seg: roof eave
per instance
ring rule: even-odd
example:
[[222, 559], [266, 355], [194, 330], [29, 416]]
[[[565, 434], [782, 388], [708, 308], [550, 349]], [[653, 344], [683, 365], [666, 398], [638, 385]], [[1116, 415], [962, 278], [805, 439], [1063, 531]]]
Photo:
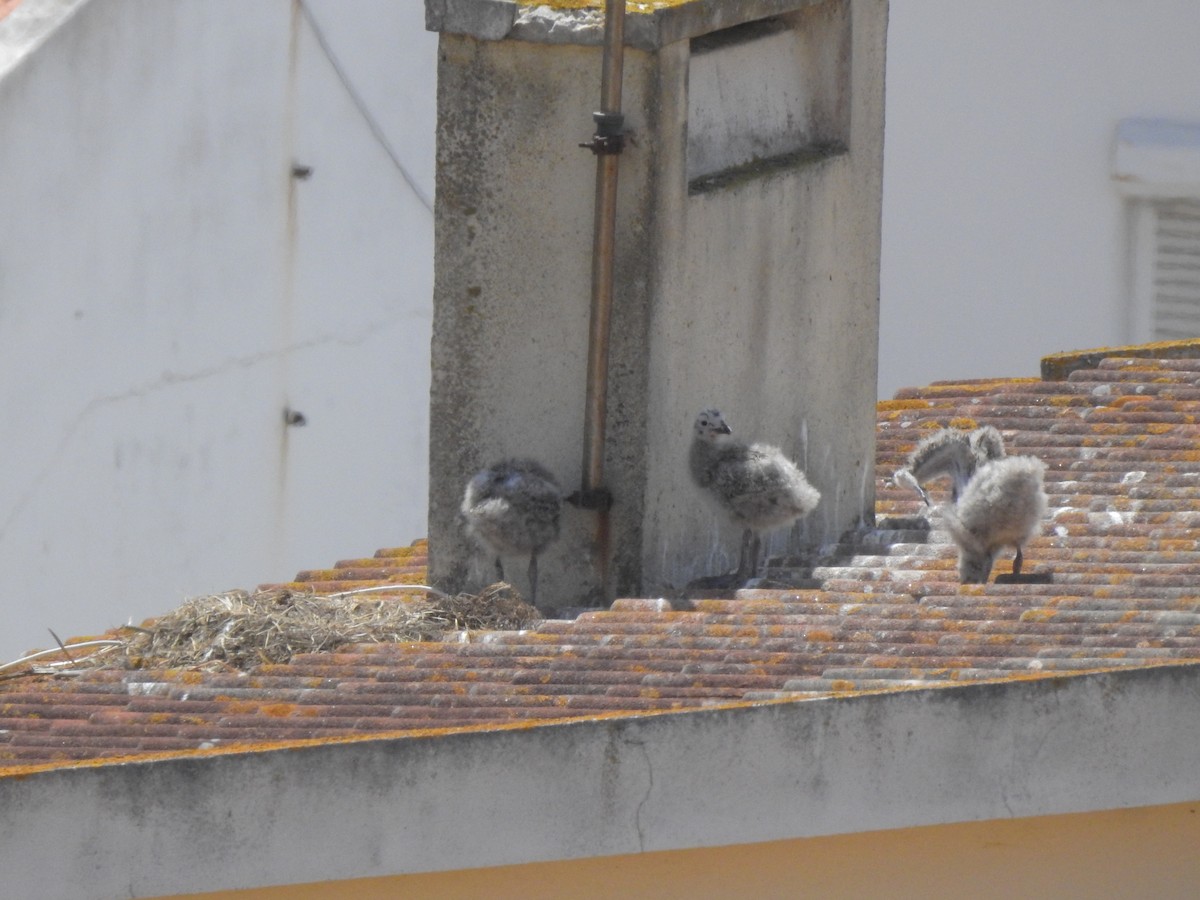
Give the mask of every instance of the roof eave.
[[637, 718], [597, 719], [526, 728], [316, 745], [268, 752], [60, 769], [0, 780], [0, 863], [10, 884], [36, 884], [53, 897], [150, 896], [777, 840], [975, 820], [1046, 815], [1200, 800], [1200, 665], [1179, 665], [1076, 676], [847, 697], [833, 702], [788, 702]]

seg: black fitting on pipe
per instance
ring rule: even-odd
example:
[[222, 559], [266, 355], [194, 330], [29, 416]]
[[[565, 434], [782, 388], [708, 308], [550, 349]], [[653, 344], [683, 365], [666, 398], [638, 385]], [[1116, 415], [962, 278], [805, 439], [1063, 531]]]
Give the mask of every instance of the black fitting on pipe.
[[614, 501], [613, 494], [604, 486], [595, 488], [578, 490], [564, 498], [565, 502], [582, 509], [606, 512], [612, 508]]
[[591, 141], [579, 144], [580, 147], [591, 150], [596, 156], [621, 154], [625, 146], [624, 116], [620, 113], [606, 113], [602, 111], [593, 112], [593, 118], [597, 129]]

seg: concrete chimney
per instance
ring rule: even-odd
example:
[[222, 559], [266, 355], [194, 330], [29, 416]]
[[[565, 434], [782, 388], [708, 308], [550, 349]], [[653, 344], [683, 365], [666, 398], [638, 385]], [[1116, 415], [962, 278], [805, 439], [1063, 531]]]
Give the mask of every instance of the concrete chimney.
[[[595, 543], [595, 513], [566, 508], [562, 538], [541, 556], [541, 598], [547, 606], [598, 605], [618, 596], [668, 594], [694, 578], [734, 568], [739, 534], [712, 509], [689, 480], [686, 459], [694, 416], [704, 406], [718, 407], [739, 437], [781, 445], [823, 493], [816, 512], [769, 543], [774, 554], [798, 554], [872, 518], [887, 0], [660, 0], [627, 4], [623, 108], [629, 140], [620, 158], [605, 474], [614, 499], [608, 548]], [[458, 510], [465, 482], [479, 468], [506, 456], [534, 456], [573, 491], [581, 482], [596, 162], [585, 148], [599, 104], [604, 15], [601, 3], [427, 0], [427, 25], [439, 33], [435, 270], [429, 527], [431, 578], [453, 590], [490, 581], [491, 564], [464, 536]], [[608, 553], [608, 589], [598, 579], [600, 553]], [[523, 563], [505, 569], [522, 591]]]

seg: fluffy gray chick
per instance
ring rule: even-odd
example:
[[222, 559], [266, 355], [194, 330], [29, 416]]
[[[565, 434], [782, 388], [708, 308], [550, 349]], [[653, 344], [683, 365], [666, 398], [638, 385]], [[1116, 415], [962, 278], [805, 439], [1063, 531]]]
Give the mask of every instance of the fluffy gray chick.
[[1043, 483], [1045, 464], [1034, 456], [1012, 456], [988, 462], [980, 467], [967, 484], [956, 504], [943, 506], [939, 511], [959, 550], [959, 575], [961, 583], [987, 583], [997, 552], [1006, 547], [1016, 547], [1012, 573], [1019, 576], [1022, 564], [1022, 546], [1037, 533], [1048, 508]]
[[559, 536], [562, 492], [553, 475], [537, 462], [529, 459], [506, 459], [478, 472], [467, 484], [461, 507], [469, 532], [496, 556], [497, 578], [504, 580], [502, 557], [529, 555], [530, 604], [536, 606], [538, 570], [538, 555]]
[[1005, 457], [1003, 440], [998, 430], [991, 426], [984, 426], [968, 433], [954, 428], [942, 429], [923, 439], [911, 453], [906, 466], [895, 473], [894, 482], [906, 485], [919, 493], [926, 504], [931, 505], [930, 497], [923, 487], [926, 483], [940, 477], [950, 476], [952, 500], [957, 501], [977, 469], [988, 462]]
[[710, 494], [734, 522], [744, 528], [737, 576], [740, 580], [755, 577], [758, 567], [762, 532], [785, 526], [812, 511], [820, 500], [820, 492], [809, 484], [804, 475], [778, 448], [762, 444], [746, 444], [732, 438], [730, 429], [717, 409], [705, 409], [695, 418], [694, 435], [689, 454], [689, 469], [695, 483]]

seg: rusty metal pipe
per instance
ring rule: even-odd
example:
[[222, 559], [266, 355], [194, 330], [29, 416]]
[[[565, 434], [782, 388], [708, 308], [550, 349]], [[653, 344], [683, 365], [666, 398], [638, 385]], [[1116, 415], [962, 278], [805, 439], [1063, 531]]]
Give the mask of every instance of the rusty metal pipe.
[[622, 100], [624, 32], [626, 4], [625, 0], [612, 0], [606, 4], [605, 39], [601, 87], [601, 113], [620, 114]]
[[613, 290], [613, 274], [618, 158], [614, 155], [601, 155], [597, 159], [596, 205], [592, 268], [592, 290], [584, 434], [585, 463], [583, 467], [585, 491], [602, 487], [606, 420], [608, 366]]
[[592, 289], [584, 427], [583, 496], [594, 498], [591, 504], [597, 511], [597, 556], [602, 597], [606, 599], [608, 588], [608, 504], [594, 500], [604, 489], [604, 460], [606, 429], [609, 349], [610, 342], [619, 154], [623, 148], [623, 117], [621, 111], [624, 42], [625, 0], [608, 0], [606, 5], [605, 40], [602, 65], [601, 109], [593, 115], [597, 128], [593, 141], [585, 145], [597, 155], [592, 274]]

